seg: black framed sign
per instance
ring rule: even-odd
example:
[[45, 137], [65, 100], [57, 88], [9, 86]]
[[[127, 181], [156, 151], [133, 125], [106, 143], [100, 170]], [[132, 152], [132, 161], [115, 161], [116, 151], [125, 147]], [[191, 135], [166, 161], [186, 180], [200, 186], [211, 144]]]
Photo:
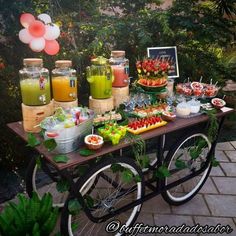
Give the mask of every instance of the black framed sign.
[[179, 77], [178, 59], [177, 56], [177, 47], [175, 46], [171, 46], [169, 47], [153, 47], [147, 48], [147, 51], [148, 57], [153, 58], [158, 58], [163, 60], [167, 60], [170, 64], [171, 68], [170, 67], [170, 71], [168, 74], [168, 78], [174, 78]]

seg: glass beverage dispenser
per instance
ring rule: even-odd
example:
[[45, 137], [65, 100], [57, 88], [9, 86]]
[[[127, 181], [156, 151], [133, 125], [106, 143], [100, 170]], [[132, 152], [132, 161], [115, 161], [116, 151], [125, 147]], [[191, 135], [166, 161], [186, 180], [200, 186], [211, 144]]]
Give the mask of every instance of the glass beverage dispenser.
[[112, 51], [111, 53], [111, 57], [109, 60], [110, 65], [111, 65], [114, 77], [114, 80], [112, 86], [115, 87], [125, 87], [129, 85], [129, 60], [125, 58], [125, 51]]
[[90, 93], [93, 99], [103, 99], [110, 98], [112, 94], [112, 87], [113, 77], [111, 67], [109, 64], [107, 59], [101, 56], [91, 60], [92, 65], [89, 67], [87, 67], [87, 80], [90, 84]]
[[53, 97], [55, 101], [64, 102], [68, 102], [73, 101], [77, 99], [77, 85], [76, 70], [75, 70], [71, 68], [72, 64], [72, 61], [68, 60], [59, 60], [55, 62], [56, 69], [52, 70], [52, 87]]
[[23, 104], [30, 106], [36, 106], [45, 105], [49, 103], [51, 99], [50, 88], [49, 71], [45, 68], [43, 68], [43, 63], [42, 59], [36, 58], [28, 58], [23, 60], [24, 66], [24, 68], [19, 71], [21, 92]]

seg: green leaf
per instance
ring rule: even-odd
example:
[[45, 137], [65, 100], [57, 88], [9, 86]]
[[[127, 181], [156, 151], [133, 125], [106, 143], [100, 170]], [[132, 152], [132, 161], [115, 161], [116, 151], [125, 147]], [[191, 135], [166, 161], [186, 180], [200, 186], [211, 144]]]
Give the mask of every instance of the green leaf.
[[207, 146], [207, 143], [205, 139], [199, 138], [197, 141], [196, 145], [198, 146], [198, 149], [201, 149]]
[[73, 223], [71, 224], [72, 232], [75, 232], [79, 227], [79, 223]]
[[76, 169], [76, 173], [80, 176], [84, 175], [88, 168], [88, 166], [86, 165], [80, 165], [82, 166], [77, 166]]
[[70, 200], [68, 204], [68, 209], [69, 211], [72, 215], [79, 214], [79, 213], [82, 208], [80, 204], [77, 199], [72, 199], [74, 200]]
[[141, 167], [142, 168], [147, 168], [149, 166], [150, 160], [148, 156], [149, 155], [144, 155], [140, 157]]
[[111, 168], [112, 172], [115, 173], [121, 171], [121, 172], [124, 171], [124, 167], [123, 167], [119, 164], [116, 163], [112, 164], [110, 168]]
[[131, 182], [134, 176], [133, 175], [132, 171], [128, 169], [125, 169], [122, 173], [122, 177], [123, 181], [127, 183]]
[[58, 154], [60, 155], [57, 155], [53, 157], [53, 161], [57, 163], [67, 163], [69, 159], [66, 155]]
[[86, 196], [85, 194], [84, 199], [88, 207], [91, 208], [94, 206], [94, 200], [91, 196], [87, 195]]
[[192, 160], [196, 160], [199, 156], [202, 150], [200, 150], [196, 147], [194, 147], [190, 149], [190, 155]]
[[158, 178], [162, 179], [166, 177], [169, 177], [171, 175], [167, 167], [163, 165], [164, 166], [160, 166], [155, 173], [155, 176]]
[[175, 164], [176, 168], [181, 169], [183, 169], [187, 167], [186, 163], [184, 161], [177, 159], [175, 162]]
[[63, 180], [59, 180], [56, 185], [56, 188], [58, 192], [62, 193], [68, 191], [70, 186], [67, 180], [65, 180], [61, 179]]
[[140, 175], [136, 175], [135, 174], [134, 179], [136, 183], [141, 182], [142, 179], [141, 179]]
[[212, 166], [215, 167], [219, 166], [219, 160], [218, 162], [214, 156], [211, 160]]
[[36, 159], [36, 164], [39, 170], [40, 168], [41, 170], [41, 156], [37, 156]]
[[57, 145], [56, 141], [54, 140], [56, 139], [48, 139], [44, 141], [43, 144], [45, 147], [45, 149], [46, 147], [49, 152], [55, 149]]
[[83, 156], [89, 156], [95, 154], [95, 151], [87, 149], [81, 149], [79, 152], [80, 155]]
[[28, 142], [27, 146], [34, 147], [40, 145], [40, 141], [38, 140], [34, 134], [30, 133], [28, 133], [27, 136], [27, 142]]

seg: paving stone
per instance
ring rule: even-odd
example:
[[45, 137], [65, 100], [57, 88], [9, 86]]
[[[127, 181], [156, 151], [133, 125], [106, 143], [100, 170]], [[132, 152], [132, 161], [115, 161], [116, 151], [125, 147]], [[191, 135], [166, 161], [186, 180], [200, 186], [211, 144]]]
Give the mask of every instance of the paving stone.
[[188, 202], [182, 205], [178, 206], [174, 206], [172, 207], [172, 211], [174, 214], [178, 214], [195, 215], [209, 215], [210, 213], [204, 200], [202, 195], [201, 194], [197, 194], [195, 197]]
[[234, 147], [236, 150], [236, 141], [232, 141], [230, 142]]
[[216, 216], [235, 217], [236, 215], [236, 196], [224, 195], [205, 195], [205, 198], [209, 207], [211, 211], [212, 215]]
[[[236, 234], [236, 227], [234, 223], [232, 218], [213, 217], [197, 216], [195, 216], [194, 219], [196, 224], [200, 224], [202, 226], [208, 225], [209, 226], [216, 226], [217, 224], [221, 224], [221, 226], [226, 226], [228, 225], [233, 231], [229, 234], [228, 235], [232, 235], [232, 236]], [[206, 234], [212, 236], [227, 235], [225, 232], [224, 234], [216, 233], [218, 234]], [[205, 234], [199, 234], [202, 235], [207, 235]]]
[[214, 184], [211, 179], [212, 178], [208, 178], [207, 180], [199, 192], [202, 193], [218, 193], [218, 192]]
[[215, 152], [215, 156], [218, 161], [223, 162], [229, 162], [229, 160], [224, 152], [225, 151], [216, 150]]
[[217, 143], [216, 148], [216, 150], [223, 150], [221, 151], [230, 150], [234, 150], [234, 148], [231, 144], [230, 142], [223, 142], [221, 143]]
[[[143, 213], [141, 209], [141, 212], [137, 220], [136, 219], [136, 223], [143, 223], [145, 225], [153, 226], [155, 225], [154, 220], [153, 214], [151, 213]], [[148, 233], [146, 234], [140, 234], [142, 233], [138, 234], [139, 236], [144, 235], [150, 236], [154, 236], [155, 234]]]
[[[168, 215], [154, 214], [154, 217], [155, 225], [160, 226], [164, 226], [166, 225], [170, 227], [173, 226], [178, 226], [176, 227], [183, 225], [181, 224], [186, 224], [186, 226], [193, 226], [194, 224], [193, 220], [191, 216], [177, 215]], [[192, 235], [192, 236], [197, 234], [166, 234], [162, 233], [164, 234], [156, 234], [159, 235], [185, 235], [187, 236]]]
[[210, 174], [210, 176], [225, 176], [225, 175], [220, 166], [216, 166], [218, 167], [212, 167]]
[[236, 150], [234, 151], [225, 151], [226, 154], [232, 162], [236, 162]]
[[236, 196], [236, 178], [226, 177], [212, 177], [214, 182], [215, 183], [217, 188], [220, 193], [225, 194], [235, 194]]
[[222, 167], [227, 176], [235, 176], [236, 178], [236, 163], [221, 163], [221, 167]]
[[164, 201], [162, 197], [159, 194], [158, 196], [151, 199], [145, 202], [144, 203], [142, 207], [142, 212], [153, 213], [171, 213], [170, 205]]

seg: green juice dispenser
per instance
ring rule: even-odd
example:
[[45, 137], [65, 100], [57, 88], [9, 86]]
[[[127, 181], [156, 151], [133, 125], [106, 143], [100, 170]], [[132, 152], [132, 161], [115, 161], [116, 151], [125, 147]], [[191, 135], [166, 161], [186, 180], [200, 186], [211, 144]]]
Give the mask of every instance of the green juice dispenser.
[[23, 104], [27, 105], [28, 106], [39, 106], [49, 104], [51, 100], [50, 88], [49, 71], [45, 68], [43, 68], [43, 63], [42, 59], [38, 58], [26, 58], [28, 59], [24, 59], [24, 68], [19, 71], [21, 92]]
[[109, 64], [108, 59], [105, 58], [101, 56], [98, 57], [91, 60], [91, 66], [86, 69], [87, 76], [87, 80], [90, 84], [90, 93], [93, 99], [103, 99], [110, 98], [112, 94], [112, 89], [113, 75], [111, 67]]

